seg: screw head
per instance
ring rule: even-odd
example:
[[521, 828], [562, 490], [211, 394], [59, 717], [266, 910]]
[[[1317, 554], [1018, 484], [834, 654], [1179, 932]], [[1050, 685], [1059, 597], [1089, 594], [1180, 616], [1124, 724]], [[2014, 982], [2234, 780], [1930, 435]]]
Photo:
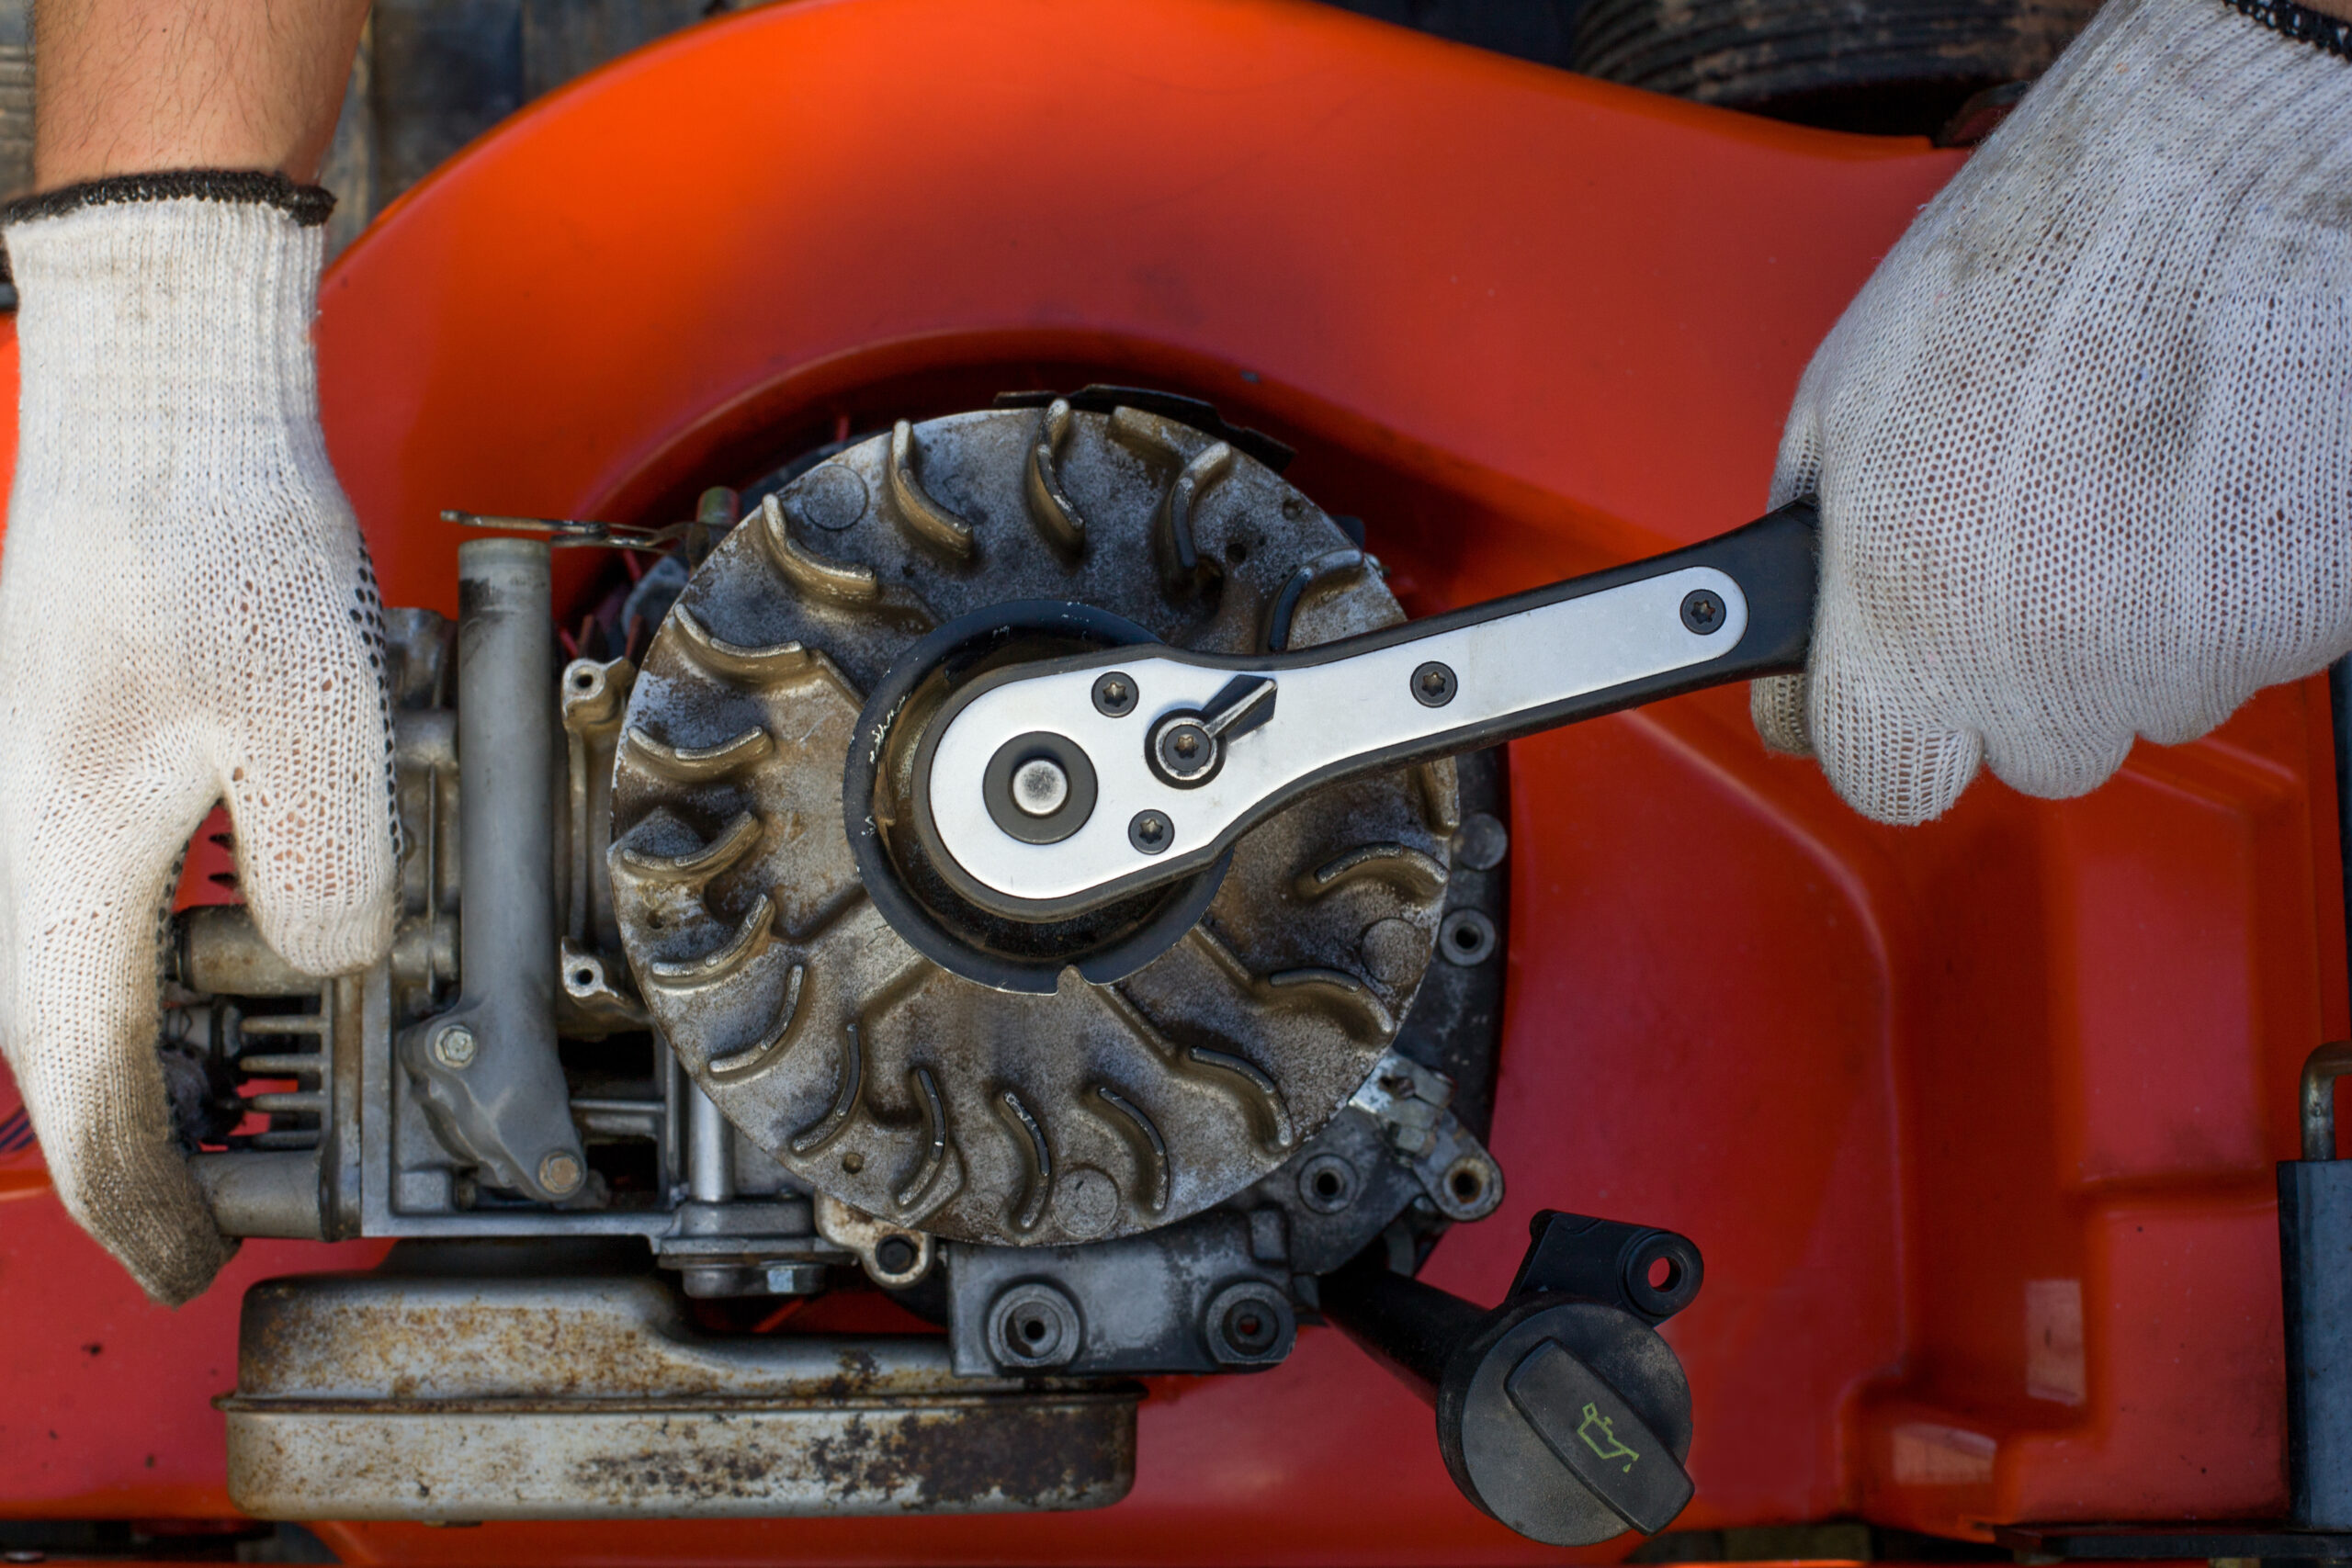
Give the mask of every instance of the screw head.
[[478, 1054], [478, 1040], [470, 1029], [461, 1024], [453, 1024], [440, 1030], [434, 1035], [431, 1044], [432, 1055], [438, 1063], [452, 1069], [461, 1070], [471, 1065]]
[[1093, 684], [1091, 695], [1094, 705], [1106, 716], [1122, 717], [1134, 711], [1138, 702], [1138, 691], [1133, 677], [1125, 672], [1114, 671], [1101, 675]]
[[1069, 796], [1069, 780], [1062, 768], [1049, 758], [1037, 757], [1023, 762], [1015, 770], [1012, 782], [1012, 791], [1014, 806], [1025, 815], [1037, 818], [1049, 817], [1060, 809]]
[[1720, 596], [1711, 590], [1694, 590], [1684, 597], [1680, 605], [1680, 618], [1687, 628], [1695, 634], [1711, 635], [1722, 627], [1725, 621], [1725, 607]]
[[875, 1262], [883, 1272], [895, 1276], [906, 1273], [917, 1261], [919, 1251], [915, 1244], [904, 1236], [889, 1235], [876, 1245]]
[[1187, 717], [1166, 723], [1152, 739], [1153, 758], [1163, 774], [1171, 782], [1184, 785], [1203, 782], [1215, 772], [1219, 761], [1219, 744], [1198, 720]]
[[1149, 809], [1136, 814], [1129, 826], [1130, 844], [1141, 853], [1155, 855], [1164, 852], [1173, 840], [1172, 824], [1166, 814]]
[[549, 1192], [567, 1196], [580, 1186], [583, 1174], [580, 1161], [567, 1151], [555, 1151], [545, 1156], [539, 1165], [537, 1173], [540, 1185]]
[[1425, 706], [1441, 707], [1450, 703], [1457, 693], [1458, 682], [1454, 672], [1448, 665], [1439, 661], [1428, 661], [1417, 667], [1410, 678], [1410, 688], [1415, 698]]

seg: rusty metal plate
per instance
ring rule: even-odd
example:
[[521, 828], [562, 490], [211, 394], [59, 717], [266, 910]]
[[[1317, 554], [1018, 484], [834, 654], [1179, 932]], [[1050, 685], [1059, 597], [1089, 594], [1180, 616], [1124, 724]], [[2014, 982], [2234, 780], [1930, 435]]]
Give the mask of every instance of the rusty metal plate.
[[430, 1279], [382, 1274], [265, 1280], [245, 1300], [238, 1392], [217, 1402], [227, 1416], [229, 1495], [243, 1511], [262, 1518], [485, 1519], [916, 1514], [1083, 1508], [1115, 1503], [1133, 1483], [1136, 1384], [955, 1377], [944, 1341], [925, 1337], [701, 1338], [687, 1325], [673, 1289], [652, 1279]]
[[[862, 1211], [955, 1239], [1010, 1246], [1093, 1241], [1148, 1230], [1226, 1199], [1280, 1165], [1353, 1093], [1380, 1056], [1430, 963], [1458, 802], [1452, 762], [1340, 784], [1306, 798], [1242, 840], [1204, 917], [1161, 955], [1110, 984], [1091, 984], [1067, 966], [1154, 913], [1115, 909], [1065, 927], [1020, 928], [957, 905], [899, 811], [922, 715], [944, 700], [937, 682], [904, 702], [869, 805], [899, 890], [959, 940], [1046, 970], [1043, 992], [996, 989], [927, 956], [887, 919], [854, 860], [842, 807], [844, 765], [864, 704], [908, 647], [933, 629], [1011, 601], [1061, 601], [1093, 606], [1174, 646], [1228, 653], [1330, 641], [1403, 619], [1374, 563], [1316, 506], [1257, 460], [1199, 431], [1133, 407], [1098, 414], [1058, 406], [955, 415], [873, 438], [808, 470], [739, 526], [697, 573], [655, 639], [630, 698], [614, 786], [613, 895], [626, 952], [657, 1026], [730, 1121], [801, 1179]], [[1012, 637], [996, 657], [1038, 652]]]

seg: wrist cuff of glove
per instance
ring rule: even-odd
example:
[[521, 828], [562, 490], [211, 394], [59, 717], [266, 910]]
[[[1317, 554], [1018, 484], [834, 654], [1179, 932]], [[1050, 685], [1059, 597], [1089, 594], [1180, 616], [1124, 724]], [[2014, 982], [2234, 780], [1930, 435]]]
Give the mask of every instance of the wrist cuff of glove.
[[174, 170], [106, 177], [27, 197], [0, 207], [0, 228], [60, 217], [88, 208], [185, 199], [274, 207], [288, 214], [301, 228], [324, 224], [336, 203], [334, 195], [321, 186], [297, 185], [281, 174], [234, 170]]
[[2223, 0], [2253, 21], [2290, 39], [2310, 44], [2324, 51], [2352, 61], [2352, 23], [2294, 4], [2292, 0]]

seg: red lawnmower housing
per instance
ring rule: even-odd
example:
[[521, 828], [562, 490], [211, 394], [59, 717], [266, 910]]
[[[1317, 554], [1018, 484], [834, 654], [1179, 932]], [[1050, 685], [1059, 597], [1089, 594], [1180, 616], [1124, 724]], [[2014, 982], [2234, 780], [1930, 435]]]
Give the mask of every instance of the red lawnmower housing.
[[[1759, 511], [1786, 403], [1812, 345], [1960, 156], [1915, 141], [1819, 133], [1616, 88], [1283, 0], [807, 0], [716, 20], [616, 63], [517, 116], [390, 209], [325, 279], [318, 336], [330, 444], [393, 604], [456, 609], [449, 508], [659, 523], [836, 434], [983, 404], [997, 391], [1114, 382], [1188, 392], [1298, 448], [1292, 482], [1364, 525], [1408, 610], [1426, 615], [1710, 536]], [[2308, 1050], [2347, 1028], [2328, 701], [2317, 681], [2266, 693], [2208, 741], [2138, 751], [2120, 779], [2086, 800], [2044, 804], [1982, 782], [1945, 821], [1901, 831], [1857, 818], [1808, 764], [1765, 754], [1736, 690], [1681, 698], [1513, 746], [1508, 1004], [1492, 1147], [1512, 1184], [1505, 1211], [1443, 1241], [1424, 1277], [1481, 1302], [1501, 1293], [1540, 1204], [1637, 1216], [1703, 1246], [1709, 1289], [1668, 1330], [1696, 1401], [1690, 1530], [1849, 1517], [1978, 1540], [2002, 1521], [2260, 1517], [2284, 1503], [2274, 1161], [2296, 1156], [2296, 1076]], [[1456, 1495], [1429, 1439], [1430, 1413], [1329, 1330], [1308, 1329], [1289, 1363], [1255, 1378], [1159, 1381], [1144, 1407], [1135, 1492], [1098, 1513], [898, 1519], [321, 1528], [351, 1560], [1548, 1562]], [[0, 1514], [192, 1521], [228, 1517], [216, 1396], [233, 1382], [236, 1302], [260, 1277], [369, 1263], [380, 1246], [253, 1243], [207, 1298], [174, 1314], [154, 1308], [70, 1224], [24, 1148], [0, 1156]]]

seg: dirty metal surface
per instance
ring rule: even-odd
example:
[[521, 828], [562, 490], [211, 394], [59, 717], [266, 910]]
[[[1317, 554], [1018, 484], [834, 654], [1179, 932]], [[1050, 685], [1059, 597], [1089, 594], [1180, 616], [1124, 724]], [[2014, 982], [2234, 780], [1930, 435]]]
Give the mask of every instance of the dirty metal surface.
[[229, 1495], [256, 1517], [463, 1520], [539, 1517], [726, 1517], [1010, 1511], [1102, 1506], [1123, 1496], [1133, 1480], [1135, 1413], [1142, 1393], [1135, 1384], [954, 1377], [944, 1342], [922, 1337], [699, 1339], [669, 1286], [645, 1277], [536, 1280], [332, 1274], [264, 1281], [245, 1297], [237, 1392], [217, 1402], [227, 1417]]
[[[1042, 631], [1004, 637], [910, 689], [875, 761], [871, 813], [887, 888], [859, 872], [844, 820], [842, 773], [862, 707], [912, 642], [957, 618], [1018, 601], [1076, 602], [1177, 647], [1228, 652], [1329, 641], [1401, 620], [1376, 567], [1321, 510], [1235, 446], [1133, 407], [1091, 413], [1058, 405], [955, 415], [870, 439], [807, 471], [739, 525], [692, 581], [653, 643], [629, 698], [614, 791], [613, 903], [629, 963], [658, 1027], [731, 1122], [800, 1179], [865, 1213], [958, 1241], [1018, 1246], [1099, 1241], [1148, 1230], [1220, 1201], [1280, 1167], [1357, 1089], [1390, 1042], [1431, 963], [1460, 806], [1452, 761], [1348, 783], [1306, 798], [1241, 840], [1201, 920], [1157, 958], [1102, 985], [1070, 971], [1148, 928], [1165, 894], [1057, 925], [1021, 926], [966, 906], [932, 867], [904, 809], [923, 716], [991, 660], [1088, 647]], [[996, 964], [1046, 976], [1042, 990], [1004, 990], [967, 976]], [[978, 959], [942, 963], [937, 932]]]
[[[1277, 1363], [1290, 1354], [1295, 1329], [1288, 1297], [1287, 1244], [1283, 1214], [1268, 1208], [1249, 1215], [1221, 1211], [1195, 1216], [1152, 1235], [1075, 1247], [1014, 1248], [956, 1246], [950, 1253], [951, 1345], [956, 1370], [973, 1376], [1041, 1371], [1070, 1374], [1240, 1371]], [[1264, 1328], [1237, 1335], [1226, 1320], [1250, 1310], [1263, 1314]]]

